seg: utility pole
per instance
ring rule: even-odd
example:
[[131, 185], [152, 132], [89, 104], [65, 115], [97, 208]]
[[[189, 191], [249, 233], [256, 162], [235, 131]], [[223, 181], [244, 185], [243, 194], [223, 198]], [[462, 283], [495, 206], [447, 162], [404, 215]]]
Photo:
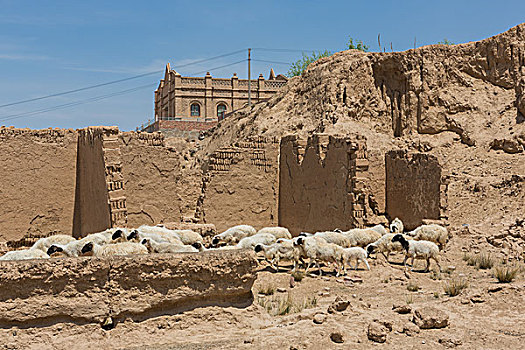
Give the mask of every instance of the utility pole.
[[248, 48], [248, 106], [251, 107], [251, 48]]

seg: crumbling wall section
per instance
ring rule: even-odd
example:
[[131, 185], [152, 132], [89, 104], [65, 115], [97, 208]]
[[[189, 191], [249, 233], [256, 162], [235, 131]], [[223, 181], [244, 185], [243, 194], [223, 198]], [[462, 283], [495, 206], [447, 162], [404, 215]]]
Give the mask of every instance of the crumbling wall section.
[[141, 321], [152, 317], [175, 314], [201, 307], [213, 305], [243, 307], [249, 305], [253, 298], [251, 288], [256, 278], [255, 269], [257, 263], [253, 252], [245, 250], [229, 251], [114, 257], [105, 259], [85, 257], [77, 258], [55, 258], [38, 261], [0, 261], [0, 328], [9, 328], [14, 326], [33, 327], [49, 326], [58, 323], [72, 323], [76, 324], [101, 323], [110, 316], [114, 324], [127, 319]]
[[73, 224], [73, 233], [75, 237], [81, 237], [94, 232], [99, 232], [114, 226], [126, 226], [127, 220], [126, 198], [123, 186], [123, 180], [121, 172], [122, 165], [118, 140], [119, 131], [117, 127], [89, 127], [78, 131], [77, 177], [75, 195], [75, 210]]
[[2, 203], [0, 207], [0, 241], [9, 241], [16, 245], [23, 243], [31, 244], [40, 237], [49, 235], [54, 233], [71, 234], [74, 208], [74, 201], [76, 154], [77, 139], [75, 131], [70, 129], [49, 129], [35, 130], [0, 127], [0, 197]]
[[261, 137], [256, 137], [235, 143], [230, 147], [220, 149], [212, 154], [208, 162], [208, 168], [203, 181], [203, 190], [198, 205], [196, 217], [207, 223], [213, 223], [219, 231], [238, 224], [249, 224], [259, 229], [266, 226], [275, 226], [277, 222], [278, 176], [278, 140]]
[[294, 235], [302, 231], [313, 232], [338, 228], [345, 229], [365, 226], [370, 211], [368, 202], [369, 192], [366, 182], [367, 178], [368, 162], [366, 152], [366, 142], [364, 138], [358, 137], [353, 138], [320, 134], [316, 134], [307, 139], [301, 139], [294, 135], [282, 137], [280, 149], [279, 194], [279, 225], [287, 227]]
[[403, 150], [388, 151], [385, 156], [386, 178], [386, 211], [391, 220], [397, 217], [402, 220], [406, 229], [411, 230], [422, 224], [424, 219], [440, 220], [446, 217], [446, 204], [447, 180], [442, 178], [441, 166], [435, 156], [423, 153], [409, 153]]
[[[135, 227], [144, 224], [156, 224], [166, 222], [180, 222], [182, 218], [182, 203], [186, 201], [186, 190], [181, 184], [182, 180], [182, 164], [179, 152], [174, 148], [165, 146], [164, 137], [161, 133], [147, 133], [125, 132], [120, 134], [119, 140], [123, 164], [122, 169], [127, 196], [128, 224]], [[196, 202], [196, 197], [192, 200]]]

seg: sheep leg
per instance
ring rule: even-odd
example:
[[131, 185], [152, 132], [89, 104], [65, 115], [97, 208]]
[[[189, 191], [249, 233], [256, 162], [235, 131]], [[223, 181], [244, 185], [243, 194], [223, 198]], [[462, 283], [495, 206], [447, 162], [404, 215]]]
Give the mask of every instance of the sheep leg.
[[414, 267], [414, 265], [415, 257], [413, 256], [411, 260], [411, 271], [413, 271]]
[[319, 272], [319, 276], [322, 276], [322, 270], [320, 265], [317, 259], [315, 262], [316, 263], [316, 267], [317, 267]]
[[306, 275], [307, 273], [307, 272], [312, 265], [312, 260], [310, 257], [309, 262], [306, 266], [305, 273]]
[[387, 252], [387, 254], [386, 254], [383, 252], [381, 252], [382, 254], [385, 258], [388, 264], [389, 262], [389, 261], [388, 257], [390, 253], [391, 252]]
[[370, 271], [370, 267], [366, 259], [362, 261], [365, 263], [365, 264], [368, 270], [369, 271]]
[[425, 270], [425, 272], [428, 272], [429, 271], [430, 263], [430, 258], [428, 257], [426, 258], [427, 264]]
[[355, 270], [357, 270], [359, 265], [359, 259], [356, 259], [356, 263]]
[[439, 263], [439, 259], [437, 257], [433, 259], [435, 260], [435, 261], [438, 266], [439, 270], [440, 273], [442, 271], [441, 267]]
[[278, 260], [277, 263], [277, 268], [275, 265], [276, 259], [274, 259], [276, 258], [272, 259], [271, 263], [271, 267], [277, 272], [279, 272], [278, 264]]

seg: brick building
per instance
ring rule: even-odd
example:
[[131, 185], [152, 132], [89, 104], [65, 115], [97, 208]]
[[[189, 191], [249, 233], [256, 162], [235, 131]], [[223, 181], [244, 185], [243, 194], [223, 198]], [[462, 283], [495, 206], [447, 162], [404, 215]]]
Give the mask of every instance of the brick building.
[[[248, 104], [248, 80], [238, 78], [235, 72], [232, 78], [214, 78], [208, 73], [203, 77], [183, 77], [178, 73], [170, 68], [169, 62], [166, 67], [164, 79], [161, 80], [158, 87], [155, 91], [155, 97], [154, 122], [141, 129], [149, 132], [158, 131], [179, 136], [195, 136], [198, 131], [205, 130], [212, 127], [227, 114]], [[251, 97], [252, 103], [268, 100], [287, 82], [287, 78], [282, 75], [275, 76], [273, 68], [267, 80], [261, 75], [256, 79], [251, 79]]]

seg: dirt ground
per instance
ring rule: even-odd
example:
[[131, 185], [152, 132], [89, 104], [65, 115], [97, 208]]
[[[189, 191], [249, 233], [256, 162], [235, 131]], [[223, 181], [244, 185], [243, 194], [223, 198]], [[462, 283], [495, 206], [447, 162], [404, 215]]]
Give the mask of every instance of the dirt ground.
[[[259, 268], [258, 277], [253, 287], [254, 301], [248, 308], [209, 307], [191, 310], [178, 315], [155, 317], [142, 322], [123, 321], [110, 330], [104, 330], [97, 324], [82, 325], [62, 324], [39, 328], [13, 328], [0, 330], [1, 349], [147, 349], [330, 349], [345, 348], [366, 349], [379, 344], [368, 339], [367, 332], [369, 324], [375, 320], [392, 325], [381, 347], [417, 349], [425, 348], [494, 349], [518, 349], [523, 347], [525, 336], [525, 283], [523, 262], [515, 261], [505, 262], [507, 266], [520, 266], [521, 271], [512, 283], [498, 283], [493, 274], [494, 269], [502, 264], [502, 255], [485, 240], [456, 235], [451, 240], [441, 258], [442, 273], [433, 262], [429, 273], [423, 273], [424, 262], [416, 261], [416, 269], [406, 277], [401, 263], [403, 258], [399, 253], [389, 256], [393, 264], [388, 264], [382, 256], [370, 259], [371, 271], [364, 270], [362, 265], [357, 271], [349, 270], [347, 276], [336, 277], [330, 267], [323, 267], [323, 277], [318, 277], [315, 268], [310, 271], [316, 275], [308, 275], [291, 287], [289, 265], [283, 264], [280, 272], [276, 273], [263, 262]], [[411, 322], [415, 310], [425, 306], [431, 306], [443, 311], [449, 316], [449, 326], [439, 329], [419, 329]], [[490, 259], [494, 264], [493, 269], [481, 269], [476, 266], [470, 266], [466, 258], [490, 253]], [[444, 286], [452, 280], [464, 280], [469, 284], [459, 295], [452, 297], [445, 294]], [[346, 310], [329, 313], [328, 309], [337, 297], [350, 303]], [[393, 305], [408, 306], [411, 311], [406, 315], [393, 311]], [[342, 336], [343, 343], [336, 343], [331, 338], [335, 332]]]

